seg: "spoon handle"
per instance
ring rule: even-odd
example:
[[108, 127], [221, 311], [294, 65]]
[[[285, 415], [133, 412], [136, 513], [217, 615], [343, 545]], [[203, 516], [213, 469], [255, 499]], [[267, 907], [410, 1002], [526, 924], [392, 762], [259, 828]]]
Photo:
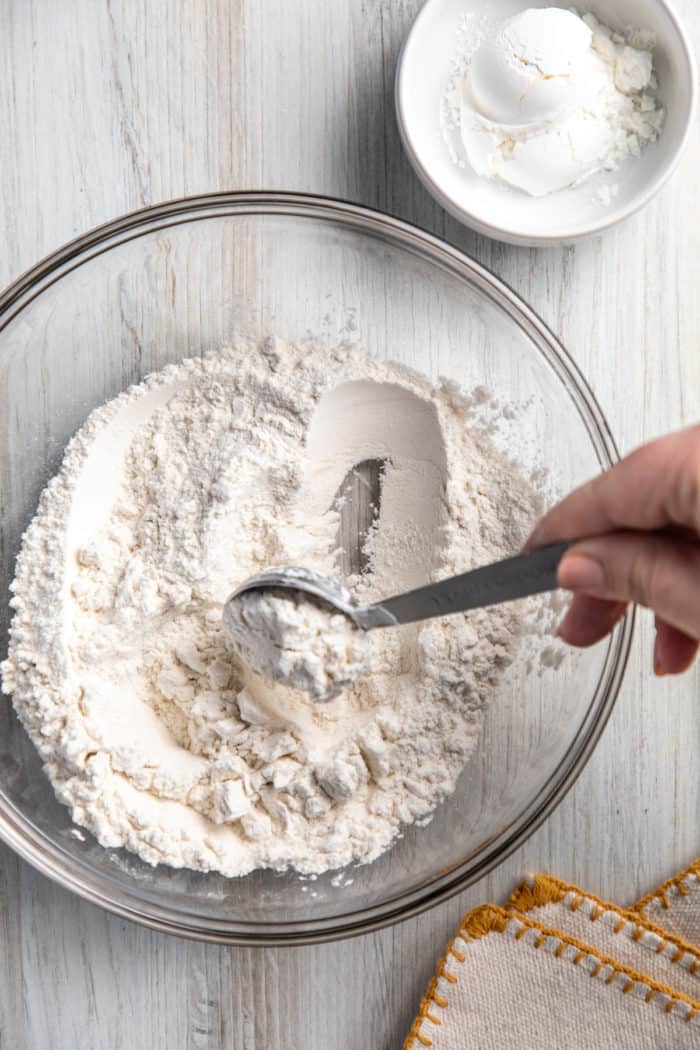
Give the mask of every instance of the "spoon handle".
[[559, 543], [530, 551], [387, 599], [368, 608], [388, 614], [386, 619], [376, 618], [371, 626], [385, 626], [392, 623], [405, 624], [487, 606], [557, 589], [557, 568], [570, 543]]

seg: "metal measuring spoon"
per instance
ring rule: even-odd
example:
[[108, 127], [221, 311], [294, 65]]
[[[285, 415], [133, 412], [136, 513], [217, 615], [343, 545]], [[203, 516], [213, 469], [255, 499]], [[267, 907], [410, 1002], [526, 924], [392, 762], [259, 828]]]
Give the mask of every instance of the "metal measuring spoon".
[[244, 593], [267, 588], [293, 590], [322, 601], [348, 618], [363, 631], [418, 622], [429, 618], [440, 617], [517, 599], [557, 589], [557, 568], [570, 543], [558, 543], [520, 554], [498, 562], [370, 604], [357, 605], [347, 590], [338, 580], [305, 568], [272, 568], [254, 575], [238, 587], [229, 598], [224, 609], [224, 623], [227, 619], [226, 608]]

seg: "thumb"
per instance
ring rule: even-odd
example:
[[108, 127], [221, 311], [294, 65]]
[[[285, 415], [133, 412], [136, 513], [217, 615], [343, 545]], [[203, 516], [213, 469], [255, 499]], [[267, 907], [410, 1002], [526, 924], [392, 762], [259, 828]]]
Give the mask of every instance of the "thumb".
[[659, 533], [630, 531], [613, 533], [576, 543], [564, 556], [558, 570], [558, 582], [561, 587], [572, 592], [619, 602], [632, 601], [652, 609], [665, 622], [695, 639], [700, 639], [700, 543]]

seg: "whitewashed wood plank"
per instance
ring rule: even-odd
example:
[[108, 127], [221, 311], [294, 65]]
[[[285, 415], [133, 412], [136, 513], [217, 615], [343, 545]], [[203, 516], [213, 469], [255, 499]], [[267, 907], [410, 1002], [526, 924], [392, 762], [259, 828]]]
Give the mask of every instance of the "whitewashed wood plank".
[[19, 860], [4, 844], [0, 849], [0, 1050], [9, 1050], [23, 1041], [25, 1031], [23, 953], [21, 926], [21, 878], [23, 866]]

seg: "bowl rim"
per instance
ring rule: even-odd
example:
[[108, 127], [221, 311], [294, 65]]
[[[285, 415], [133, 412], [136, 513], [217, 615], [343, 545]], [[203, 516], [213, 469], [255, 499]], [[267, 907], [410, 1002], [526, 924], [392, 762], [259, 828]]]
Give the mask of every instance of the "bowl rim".
[[[454, 896], [483, 877], [524, 843], [563, 800], [587, 763], [614, 707], [629, 657], [635, 617], [634, 608], [623, 619], [609, 642], [598, 684], [574, 742], [549, 779], [545, 789], [506, 828], [498, 830], [475, 854], [462, 858], [427, 884], [363, 910], [319, 919], [269, 923], [220, 920], [170, 907], [118, 884], [69, 853], [37, 828], [0, 790], [0, 839], [40, 872], [75, 893], [113, 913], [156, 930], [203, 941], [248, 946], [299, 945], [337, 940], [380, 929], [414, 916]], [[170, 226], [221, 216], [276, 215], [324, 220], [380, 237], [414, 252], [472, 285], [503, 310], [529, 338], [565, 386], [588, 433], [602, 469], [620, 458], [609, 425], [594, 395], [574, 360], [535, 312], [508, 285], [475, 260], [443, 240], [394, 216], [335, 198], [291, 192], [243, 191], [221, 192], [176, 199], [128, 213], [76, 237], [23, 273], [0, 294], [0, 331], [49, 286], [94, 257], [125, 242]]]
[[685, 26], [669, 0], [654, 0], [658, 7], [664, 10], [678, 38], [685, 61], [685, 73], [689, 90], [683, 131], [675, 150], [670, 154], [658, 174], [625, 204], [621, 204], [600, 221], [564, 227], [556, 234], [525, 233], [487, 221], [446, 192], [423, 161], [412, 139], [406, 115], [408, 109], [404, 101], [406, 77], [406, 56], [418, 37], [426, 20], [431, 16], [432, 8], [445, 0], [426, 0], [416, 17], [403, 43], [397, 63], [394, 81], [394, 101], [400, 137], [412, 167], [429, 193], [457, 220], [483, 235], [493, 239], [521, 246], [544, 247], [568, 244], [599, 234], [625, 220], [644, 208], [662, 188], [677, 168], [693, 127], [697, 107], [698, 89], [698, 70], [693, 49]]

